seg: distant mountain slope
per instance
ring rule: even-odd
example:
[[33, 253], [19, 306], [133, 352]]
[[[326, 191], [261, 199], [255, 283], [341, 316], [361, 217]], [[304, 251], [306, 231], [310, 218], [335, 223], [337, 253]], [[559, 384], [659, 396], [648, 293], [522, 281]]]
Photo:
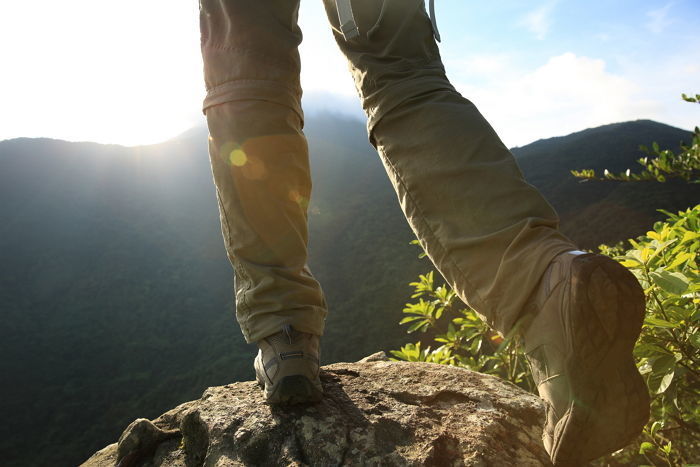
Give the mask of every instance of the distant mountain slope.
[[[5, 465], [74, 465], [113, 438], [136, 416], [153, 417], [175, 404], [199, 396], [205, 387], [253, 377], [250, 364], [255, 348], [245, 345], [234, 320], [230, 269], [224, 253], [206, 147], [206, 130], [197, 128], [163, 144], [131, 148], [41, 139], [19, 139], [0, 142], [0, 363], [0, 371], [9, 381], [0, 388], [0, 409], [11, 422], [0, 427], [0, 457]], [[362, 122], [326, 114], [307, 120], [314, 186], [310, 212], [310, 265], [326, 291], [330, 308], [322, 355], [323, 362], [352, 361], [377, 349], [395, 348], [408, 339], [397, 323], [410, 291], [407, 283], [431, 267], [408, 243], [412, 238], [380, 161], [368, 143]], [[563, 230], [586, 247], [644, 232], [656, 215], [654, 208], [678, 209], [700, 200], [700, 186], [577, 182], [567, 170], [583, 167], [625, 169], [638, 157], [637, 145], [654, 141], [673, 147], [689, 133], [653, 122], [643, 121], [609, 125], [513, 149], [527, 178], [547, 195], [561, 213]], [[36, 430], [36, 419], [43, 419], [47, 430]]]
[[700, 199], [700, 186], [677, 182], [657, 183], [583, 182], [568, 174], [571, 169], [594, 168], [599, 174], [606, 168], [616, 173], [630, 168], [634, 171], [639, 166], [636, 160], [645, 155], [637, 149], [641, 143], [649, 147], [654, 140], [665, 148], [678, 148], [681, 141], [691, 142], [691, 134], [683, 130], [648, 120], [641, 120], [614, 124], [589, 129], [566, 136], [538, 141], [513, 151], [528, 181], [538, 187], [559, 213], [563, 231], [583, 247], [594, 248], [601, 243], [612, 242], [646, 232], [654, 221], [663, 217], [655, 208], [671, 210], [697, 203]]
[[[137, 408], [153, 416], [166, 400], [177, 402], [196, 396], [212, 381], [226, 382], [227, 373], [246, 371], [242, 361], [238, 368], [229, 357], [246, 351], [226, 309], [231, 307], [229, 268], [222, 250], [213, 193], [204, 154], [206, 138], [195, 146], [179, 141], [157, 146], [134, 148], [45, 140], [21, 140], [0, 143], [0, 297], [0, 355], [0, 372], [7, 378], [0, 391], [0, 408], [13, 421], [0, 427], [0, 457], [5, 465], [77, 465], [90, 447], [129, 421]], [[37, 419], [46, 420], [45, 429], [36, 429]]]

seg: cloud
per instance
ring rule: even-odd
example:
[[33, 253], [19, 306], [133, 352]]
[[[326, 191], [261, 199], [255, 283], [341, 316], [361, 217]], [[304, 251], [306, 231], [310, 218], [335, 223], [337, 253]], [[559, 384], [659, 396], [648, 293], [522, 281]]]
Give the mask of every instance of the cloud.
[[305, 114], [310, 115], [318, 113], [327, 113], [354, 117], [360, 120], [364, 119], [365, 115], [362, 109], [359, 98], [355, 95], [347, 95], [335, 92], [327, 92], [319, 90], [312, 90], [307, 92], [305, 90], [302, 101], [302, 104]]
[[519, 72], [512, 68], [509, 74], [495, 73], [488, 86], [458, 85], [458, 90], [474, 102], [497, 130], [506, 144], [510, 146], [527, 144], [534, 139], [566, 134], [586, 128], [619, 121], [648, 117], [659, 110], [654, 100], [638, 99], [639, 89], [635, 83], [625, 77], [608, 72], [604, 61], [567, 52], [561, 55], [550, 57], [547, 62], [531, 71]]
[[662, 33], [668, 26], [672, 24], [672, 20], [668, 18], [668, 14], [671, 8], [674, 4], [674, 2], [670, 2], [658, 9], [647, 11], [646, 16], [650, 19], [646, 24], [647, 29], [656, 34]]
[[511, 58], [509, 54], [502, 53], [500, 54], [472, 54], [465, 57], [461, 54], [446, 60], [450, 74], [455, 74], [462, 77], [467, 77], [482, 78], [506, 72], [510, 64]]
[[551, 1], [529, 12], [521, 19], [520, 24], [524, 26], [532, 33], [533, 33], [538, 40], [543, 40], [546, 36], [552, 23], [551, 14], [557, 2], [555, 1]]

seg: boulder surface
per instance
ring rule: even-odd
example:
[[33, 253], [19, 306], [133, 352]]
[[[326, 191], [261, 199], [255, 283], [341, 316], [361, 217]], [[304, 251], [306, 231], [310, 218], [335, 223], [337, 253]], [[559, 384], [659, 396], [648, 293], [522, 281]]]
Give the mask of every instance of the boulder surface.
[[497, 378], [454, 367], [425, 363], [387, 361], [375, 356], [356, 363], [339, 363], [323, 367], [321, 375], [325, 396], [321, 403], [284, 408], [268, 406], [255, 382], [242, 382], [207, 389], [201, 399], [180, 405], [152, 421], [140, 419], [130, 424], [118, 442], [98, 451], [83, 466], [194, 466], [357, 465], [496, 466], [511, 465], [528, 466], [551, 465], [540, 438], [544, 419], [544, 408], [539, 398]]

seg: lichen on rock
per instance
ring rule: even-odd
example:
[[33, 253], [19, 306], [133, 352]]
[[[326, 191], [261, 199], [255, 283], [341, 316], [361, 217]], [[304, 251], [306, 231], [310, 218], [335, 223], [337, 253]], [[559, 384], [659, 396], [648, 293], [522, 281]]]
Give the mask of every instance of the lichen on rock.
[[376, 355], [357, 363], [339, 363], [323, 367], [321, 375], [325, 396], [321, 403], [288, 407], [269, 406], [264, 401], [262, 392], [254, 382], [244, 382], [206, 389], [201, 399], [183, 404], [151, 422], [141, 419], [131, 424], [119, 441], [98, 452], [82, 465], [89, 466], [136, 466], [190, 466], [357, 465], [497, 466], [508, 465], [530, 466], [551, 465], [540, 438], [544, 415], [543, 405], [537, 397], [497, 378], [454, 367], [424, 363], [386, 361]]

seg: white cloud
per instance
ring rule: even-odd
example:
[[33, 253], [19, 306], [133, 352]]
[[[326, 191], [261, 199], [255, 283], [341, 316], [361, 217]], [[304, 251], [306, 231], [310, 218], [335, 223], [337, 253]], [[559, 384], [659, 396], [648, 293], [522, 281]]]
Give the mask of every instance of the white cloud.
[[360, 120], [364, 119], [365, 115], [362, 109], [359, 98], [355, 95], [346, 95], [337, 93], [325, 92], [321, 90], [314, 90], [310, 91], [305, 91], [303, 96], [302, 103], [305, 114], [310, 115], [316, 113], [327, 113], [344, 115], [354, 117]]
[[502, 53], [500, 54], [474, 54], [466, 56], [459, 54], [446, 60], [448, 68], [448, 73], [463, 77], [467, 76], [477, 78], [481, 78], [500, 74], [507, 71], [507, 68], [510, 66], [511, 56], [507, 54]]
[[533, 33], [538, 40], [543, 40], [546, 36], [551, 26], [552, 20], [551, 15], [555, 5], [556, 5], [556, 1], [551, 1], [529, 12], [521, 19], [520, 24], [524, 26], [532, 33]]
[[531, 71], [521, 72], [512, 69], [509, 74], [495, 73], [488, 87], [469, 85], [458, 86], [459, 91], [474, 102], [499, 133], [506, 144], [510, 146], [528, 144], [532, 139], [566, 134], [586, 128], [614, 122], [640, 118], [651, 118], [659, 109], [655, 101], [648, 99], [638, 99], [639, 87], [628, 78], [607, 72], [604, 61], [576, 55], [571, 52], [549, 58], [546, 63]]
[[646, 14], [649, 19], [646, 26], [653, 34], [661, 34], [668, 26], [672, 24], [672, 20], [669, 19], [668, 14], [674, 2], [670, 2], [660, 8], [649, 11]]

